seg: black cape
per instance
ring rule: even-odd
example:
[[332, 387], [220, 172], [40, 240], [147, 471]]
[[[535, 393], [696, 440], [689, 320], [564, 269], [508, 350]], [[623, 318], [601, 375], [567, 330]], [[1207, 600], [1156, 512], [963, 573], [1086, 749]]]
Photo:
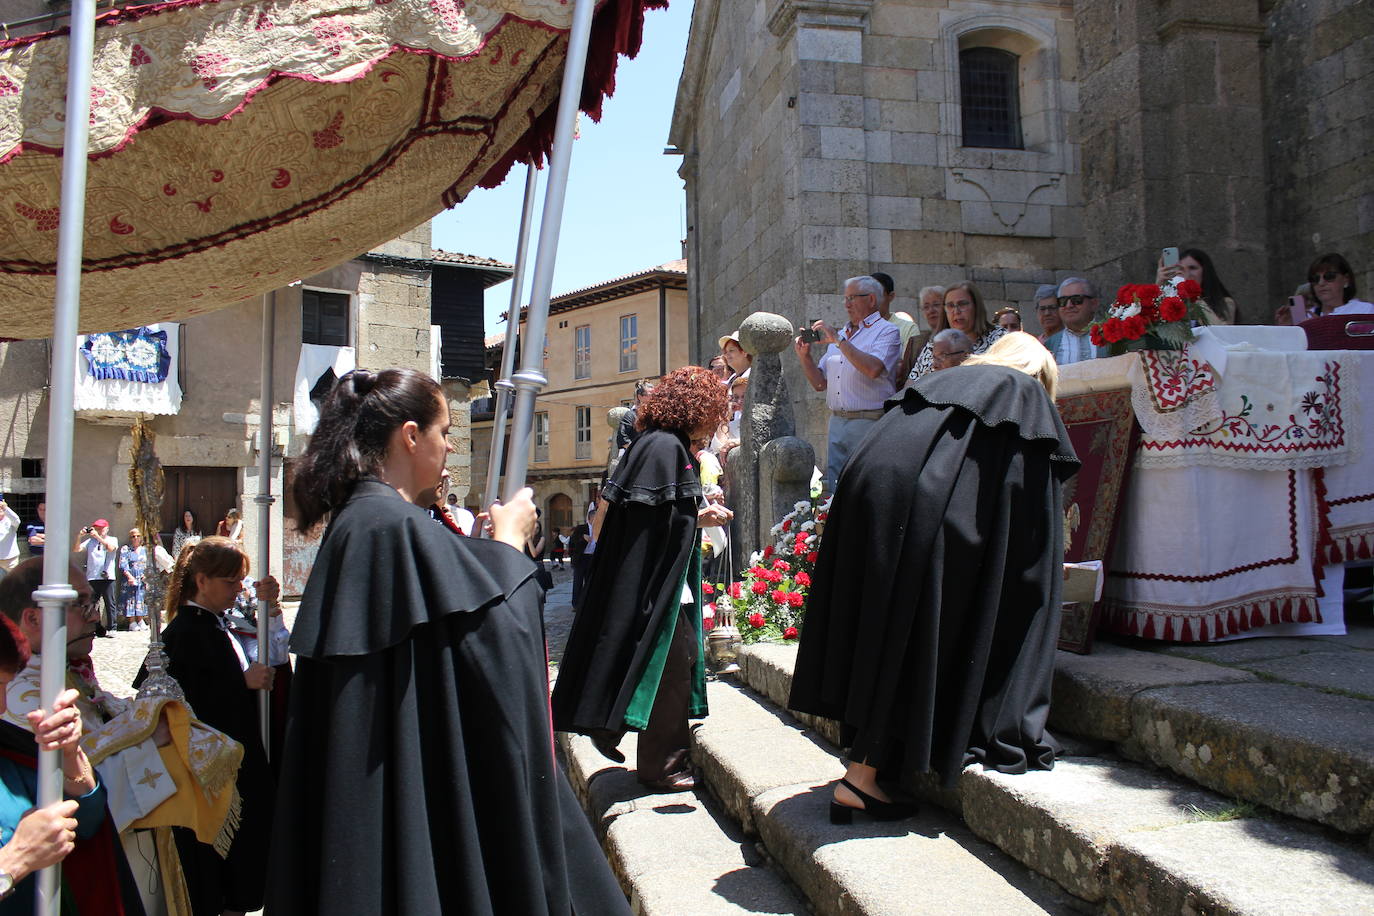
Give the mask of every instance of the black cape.
[[[184, 605], [161, 632], [168, 660], [167, 673], [178, 682], [195, 716], [241, 744], [245, 753], [235, 782], [242, 800], [241, 819], [227, 857], [221, 858], [212, 846], [199, 842], [189, 828], [173, 828], [194, 914], [215, 914], [227, 909], [252, 911], [262, 906], [265, 878], [260, 851], [269, 843], [274, 797], [274, 781], [261, 740], [257, 692], [247, 687], [237, 656], [217, 615], [192, 605]], [[134, 687], [141, 686], [147, 672], [143, 667], [135, 679]]]
[[268, 885], [268, 912], [288, 916], [312, 914], [613, 914], [630, 912], [588, 823], [555, 759], [549, 720], [546, 657], [535, 564], [518, 551], [498, 542], [457, 537], [380, 481], [364, 479], [329, 524], [308, 581], [291, 642], [299, 660], [293, 684]]
[[682, 580], [696, 542], [698, 505], [702, 494], [698, 465], [683, 435], [651, 428], [634, 441], [601, 493], [609, 507], [587, 573], [552, 697], [554, 725], [558, 731], [623, 734], [625, 714], [662, 627], [679, 614]]
[[852, 760], [873, 764], [890, 777], [937, 771], [951, 785], [968, 761], [1011, 773], [1052, 766], [1056, 748], [1045, 730], [1059, 623], [1063, 548], [1062, 484], [1079, 466], [1056, 408], [1041, 385], [1023, 373], [997, 366], [968, 366], [932, 373], [905, 391], [862, 442], [841, 475], [822, 539], [794, 674], [790, 708], [840, 720]]

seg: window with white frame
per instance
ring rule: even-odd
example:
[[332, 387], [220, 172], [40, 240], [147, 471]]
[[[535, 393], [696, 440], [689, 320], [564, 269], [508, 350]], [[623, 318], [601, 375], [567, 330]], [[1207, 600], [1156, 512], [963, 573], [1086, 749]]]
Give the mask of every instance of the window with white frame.
[[550, 429], [549, 424], [549, 413], [545, 412], [536, 412], [535, 416], [533, 441], [534, 445], [534, 462], [545, 462], [549, 460]]
[[620, 317], [620, 347], [619, 372], [637, 371], [638, 367], [637, 351], [638, 347], [637, 322], [637, 315], [632, 314]]
[[586, 379], [591, 377], [591, 330], [590, 325], [583, 325], [575, 327], [574, 379]]
[[591, 408], [587, 406], [576, 406], [575, 411], [575, 458], [580, 460], [591, 459], [591, 441], [592, 437], [591, 424]]

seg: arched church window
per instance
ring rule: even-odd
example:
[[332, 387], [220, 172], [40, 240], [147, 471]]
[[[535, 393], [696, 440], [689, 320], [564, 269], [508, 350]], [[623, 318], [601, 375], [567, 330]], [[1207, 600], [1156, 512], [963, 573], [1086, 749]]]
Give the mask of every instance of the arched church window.
[[998, 48], [975, 47], [960, 51], [960, 101], [962, 116], [962, 145], [966, 147], [981, 147], [1011, 149], [1023, 149], [1019, 97], [1019, 55]]

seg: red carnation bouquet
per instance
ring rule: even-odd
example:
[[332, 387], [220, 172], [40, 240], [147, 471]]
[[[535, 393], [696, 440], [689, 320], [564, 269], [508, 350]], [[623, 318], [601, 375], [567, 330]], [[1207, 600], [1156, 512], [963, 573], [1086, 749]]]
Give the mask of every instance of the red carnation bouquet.
[[1107, 346], [1111, 356], [1142, 349], [1182, 349], [1193, 340], [1192, 327], [1194, 322], [1208, 325], [1213, 317], [1205, 306], [1200, 285], [1194, 279], [1171, 278], [1163, 287], [1152, 284], [1129, 284], [1121, 287], [1104, 320], [1094, 323], [1090, 329], [1091, 342], [1096, 346]]
[[741, 581], [734, 582], [716, 592], [715, 606], [725, 605], [732, 613], [743, 642], [774, 641], [792, 641], [799, 637], [822, 532], [828, 515], [830, 499], [822, 501], [799, 501], [788, 515], [770, 530], [776, 542], [754, 553]]

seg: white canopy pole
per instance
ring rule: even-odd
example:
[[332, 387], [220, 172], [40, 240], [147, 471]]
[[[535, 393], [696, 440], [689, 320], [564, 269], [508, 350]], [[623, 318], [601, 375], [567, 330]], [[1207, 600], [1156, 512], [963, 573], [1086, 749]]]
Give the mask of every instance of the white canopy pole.
[[[77, 596], [69, 581], [72, 504], [71, 466], [73, 455], [74, 418], [73, 413], [83, 240], [92, 65], [96, 0], [73, 0], [71, 14], [56, 276], [56, 287], [49, 403], [46, 496], [48, 512], [42, 585], [33, 594], [43, 613], [40, 695], [42, 708], [49, 710], [66, 685], [66, 608]], [[62, 773], [59, 751], [40, 751], [38, 765], [38, 807], [45, 807], [61, 800]], [[39, 873], [34, 909], [37, 916], [57, 916], [60, 906], [58, 867], [49, 867]]]
[[[504, 341], [499, 375], [494, 385], [496, 392], [487, 480], [482, 505], [484, 509], [496, 501], [500, 492], [500, 480], [504, 457], [506, 416], [514, 386], [510, 379], [513, 374], [519, 323], [519, 310], [525, 284], [529, 239], [533, 216], [538, 172], [532, 162], [527, 164], [527, 169], [512, 288], [507, 316], [507, 330]], [[485, 532], [479, 527], [477, 534], [481, 537]]]
[[[544, 339], [567, 184], [574, 132], [582, 89], [595, 0], [576, 0], [560, 92], [553, 146], [549, 161], [549, 174], [541, 220], [540, 232], [524, 338], [528, 342], [523, 350], [520, 370], [511, 377], [517, 390], [504, 492], [507, 500], [525, 485], [536, 396], [548, 382], [542, 371]], [[511, 316], [510, 323], [519, 322], [517, 313]]]
[[[258, 467], [258, 493], [253, 499], [258, 508], [258, 553], [255, 579], [263, 579], [269, 574], [271, 558], [271, 513], [275, 498], [272, 494], [273, 398], [274, 355], [273, 351], [276, 303], [276, 293], [274, 289], [263, 297], [260, 380], [261, 386]], [[268, 603], [260, 597], [257, 602], [257, 624], [258, 662], [271, 666], [270, 645], [270, 613]], [[264, 750], [270, 757], [270, 709], [271, 691], [263, 690], [258, 692], [261, 734]]]

